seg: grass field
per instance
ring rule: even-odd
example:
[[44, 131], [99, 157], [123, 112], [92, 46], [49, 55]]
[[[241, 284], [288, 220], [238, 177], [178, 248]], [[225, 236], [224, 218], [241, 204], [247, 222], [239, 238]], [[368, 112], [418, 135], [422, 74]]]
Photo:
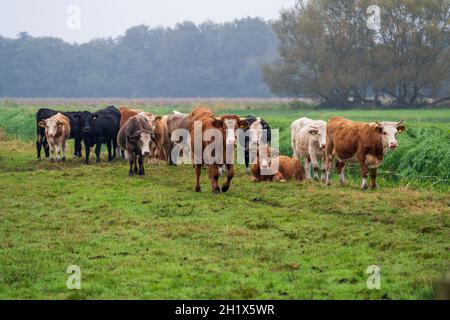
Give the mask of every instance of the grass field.
[[[282, 153], [289, 153], [287, 138], [289, 123], [303, 115], [325, 119], [338, 114], [357, 120], [407, 120], [408, 132], [399, 137], [400, 148], [386, 159], [380, 178], [378, 191], [359, 191], [359, 181], [355, 175], [344, 188], [335, 183], [330, 188], [314, 182], [277, 184], [267, 183], [253, 184], [240, 165], [229, 193], [217, 195], [210, 193], [205, 171], [202, 176], [203, 194], [194, 193], [194, 174], [191, 166], [169, 167], [163, 164], [148, 166], [145, 178], [127, 178], [127, 164], [119, 160], [86, 166], [78, 159], [59, 164], [35, 160], [34, 121], [35, 106], [0, 106], [0, 126], [7, 134], [0, 134], [0, 298], [53, 299], [179, 299], [256, 299], [430, 299], [434, 297], [434, 283], [449, 271], [450, 243], [450, 203], [448, 181], [450, 109], [428, 110], [357, 111], [268, 109], [250, 110], [228, 106], [214, 106], [224, 112], [261, 115], [280, 131]], [[81, 270], [81, 290], [69, 290], [66, 286], [68, 265], [78, 265]], [[368, 290], [366, 268], [377, 264], [381, 269], [381, 290]], [[160, 115], [172, 110], [188, 111], [189, 106], [145, 107]], [[422, 151], [432, 150], [432, 154], [409, 154], [412, 148]], [[395, 179], [389, 171], [396, 168], [403, 175]], [[402, 163], [411, 156], [420, 166]]]

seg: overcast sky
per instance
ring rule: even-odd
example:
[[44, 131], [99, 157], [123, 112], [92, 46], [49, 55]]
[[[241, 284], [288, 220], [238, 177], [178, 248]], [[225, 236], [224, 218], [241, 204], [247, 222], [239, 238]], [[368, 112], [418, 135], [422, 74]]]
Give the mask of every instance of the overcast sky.
[[[267, 20], [277, 18], [281, 8], [293, 7], [295, 0], [0, 0], [0, 35], [15, 38], [19, 32], [25, 31], [34, 36], [56, 36], [70, 42], [86, 42], [93, 38], [122, 35], [127, 28], [141, 24], [146, 24], [152, 27], [159, 26], [173, 26], [177, 23], [188, 20], [198, 23], [208, 20], [222, 22], [245, 17], [261, 17]], [[71, 5], [77, 6], [80, 10], [79, 20], [76, 11], [71, 11]], [[80, 21], [80, 29], [76, 21]]]

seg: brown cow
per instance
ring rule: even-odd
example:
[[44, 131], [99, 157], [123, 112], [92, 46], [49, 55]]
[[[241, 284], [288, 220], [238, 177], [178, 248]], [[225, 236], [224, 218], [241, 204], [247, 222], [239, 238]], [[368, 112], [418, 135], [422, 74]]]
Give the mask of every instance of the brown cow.
[[189, 131], [189, 115], [175, 111], [168, 115], [167, 114], [166, 122], [168, 133], [168, 150], [169, 164], [174, 164], [171, 157], [172, 151], [176, 143], [172, 141], [172, 134], [177, 130], [185, 130]]
[[150, 148], [151, 150], [150, 155], [150, 159], [149, 157], [151, 163], [156, 163], [160, 160], [163, 160], [169, 163], [168, 155], [169, 139], [166, 122], [164, 117], [154, 115], [154, 114], [142, 112], [141, 115], [143, 115], [148, 119], [150, 126], [155, 133], [155, 141], [151, 144]]
[[[219, 117], [215, 117], [212, 111], [203, 107], [196, 107], [189, 115], [191, 142], [191, 148], [194, 161], [194, 165], [196, 177], [196, 183], [195, 192], [201, 192], [200, 177], [203, 164], [207, 166], [209, 177], [211, 181], [212, 190], [214, 193], [227, 192], [229, 189], [231, 180], [234, 176], [234, 165], [231, 160], [227, 161], [227, 154], [231, 149], [234, 157], [234, 147], [236, 143], [236, 130], [239, 128], [243, 129], [248, 127], [247, 121], [241, 119], [235, 115], [226, 115]], [[204, 137], [210, 134], [220, 134], [222, 139], [222, 147], [221, 154], [216, 155], [214, 150], [208, 150], [219, 142]], [[223, 184], [222, 189], [219, 186], [218, 180], [225, 165], [227, 172], [227, 181]], [[217, 160], [221, 155], [223, 159]]]
[[56, 152], [56, 159], [59, 163], [60, 160], [65, 161], [66, 142], [70, 135], [71, 128], [69, 118], [61, 113], [57, 113], [57, 114], [45, 120], [40, 121], [39, 124], [40, 128], [45, 128], [46, 141], [47, 140], [49, 147], [49, 151], [51, 156], [51, 160], [54, 161], [54, 155]]
[[340, 117], [335, 117], [330, 119], [327, 125], [326, 164], [326, 183], [330, 186], [331, 169], [334, 156], [337, 160], [336, 166], [337, 171], [340, 176], [340, 184], [345, 184], [344, 166], [346, 162], [355, 162], [360, 164], [362, 179], [362, 190], [368, 189], [367, 179], [369, 170], [371, 174], [371, 186], [373, 189], [377, 187], [376, 181], [377, 169], [381, 164], [385, 154], [389, 149], [393, 150], [397, 148], [398, 144], [396, 137], [397, 133], [403, 132], [406, 128], [399, 122], [394, 122], [368, 123], [356, 122]]
[[129, 176], [133, 176], [134, 174], [138, 174], [138, 163], [139, 165], [139, 175], [143, 176], [145, 174], [144, 167], [144, 157], [150, 155], [150, 147], [152, 138], [154, 138], [154, 134], [149, 125], [147, 119], [139, 114], [128, 119], [119, 131], [117, 138], [118, 144], [123, 149], [127, 151], [127, 158], [129, 161], [130, 167], [129, 172]]
[[123, 106], [119, 108], [119, 110], [121, 114], [120, 124], [120, 128], [123, 126], [128, 119], [136, 115], [141, 112], [140, 110], [130, 109], [126, 107]]
[[256, 162], [251, 166], [252, 177], [252, 181], [256, 182], [265, 181], [286, 182], [286, 180], [294, 178], [295, 180], [300, 181], [306, 179], [306, 175], [305, 170], [301, 163], [298, 159], [285, 156], [272, 157], [272, 149], [265, 146], [258, 147]]

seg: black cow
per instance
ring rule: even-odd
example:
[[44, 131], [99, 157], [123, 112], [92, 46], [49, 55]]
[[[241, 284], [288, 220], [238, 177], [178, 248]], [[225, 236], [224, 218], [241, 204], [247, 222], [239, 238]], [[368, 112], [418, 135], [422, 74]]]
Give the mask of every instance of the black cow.
[[[89, 164], [90, 148], [95, 145], [96, 161], [99, 162], [100, 158], [101, 144], [106, 144], [108, 151], [108, 161], [112, 161], [116, 157], [117, 141], [117, 137], [120, 127], [120, 121], [121, 115], [118, 109], [113, 106], [111, 106], [93, 113], [85, 111], [81, 113], [81, 123], [83, 135], [83, 139], [86, 151], [85, 163]], [[113, 154], [111, 151], [111, 147], [113, 147]]]
[[251, 136], [259, 144], [265, 144], [269, 145], [271, 142], [271, 130], [270, 126], [263, 118], [255, 117], [250, 115], [245, 119], [249, 125], [244, 131], [246, 134], [249, 130], [253, 130], [253, 134], [252, 132], [249, 137], [248, 133], [245, 137], [245, 146], [244, 144], [245, 152], [245, 160], [246, 172], [250, 174], [249, 160], [250, 162], [250, 142]]
[[[59, 111], [43, 108], [38, 110], [36, 117], [37, 138], [36, 143], [37, 159], [41, 159], [41, 151], [43, 146], [46, 158], [50, 157], [49, 156], [49, 149], [45, 134], [45, 129], [39, 126], [40, 121], [45, 120], [57, 114]], [[82, 149], [81, 142], [83, 138], [82, 132], [79, 120], [82, 112], [60, 112], [64, 115], [69, 119], [71, 128], [70, 139], [74, 139], [75, 141], [74, 157], [78, 158], [82, 158]]]

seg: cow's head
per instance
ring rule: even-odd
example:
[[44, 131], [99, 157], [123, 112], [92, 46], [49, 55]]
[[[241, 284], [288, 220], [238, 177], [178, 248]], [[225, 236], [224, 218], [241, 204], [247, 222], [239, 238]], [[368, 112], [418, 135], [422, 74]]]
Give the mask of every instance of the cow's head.
[[46, 134], [49, 137], [55, 137], [59, 128], [63, 126], [63, 124], [62, 122], [58, 120], [53, 118], [48, 118], [50, 119], [43, 120], [39, 122], [39, 127], [44, 128], [45, 128]]
[[310, 126], [308, 132], [311, 137], [314, 140], [312, 141], [316, 141], [320, 148], [323, 149], [326, 147], [326, 125], [321, 125], [319, 126]]
[[98, 115], [87, 111], [83, 111], [78, 117], [83, 133], [88, 134], [92, 132], [94, 128], [95, 124], [95, 122], [98, 118]]
[[213, 120], [212, 124], [214, 128], [220, 129], [224, 133], [225, 139], [225, 143], [228, 145], [232, 145], [236, 144], [237, 138], [237, 129], [244, 129], [248, 128], [249, 124], [248, 124], [247, 120], [241, 120], [238, 116], [232, 115], [226, 115], [219, 118], [217, 117], [211, 117]]
[[398, 133], [402, 133], [406, 128], [402, 125], [403, 121], [398, 122], [376, 122], [376, 130], [381, 136], [384, 151], [389, 149], [394, 150], [398, 147], [398, 143], [396, 137]]
[[145, 112], [141, 112], [138, 114], [146, 118], [150, 127], [151, 131], [155, 131], [157, 123], [161, 121], [162, 119], [162, 117], [161, 116], [157, 116], [151, 113]]
[[[253, 117], [246, 120], [249, 124], [248, 130], [249, 132], [249, 137], [251, 142], [260, 144], [261, 143], [265, 144], [270, 143], [270, 133], [269, 131], [270, 129], [267, 123], [261, 118], [253, 118]], [[249, 119], [253, 119], [255, 121], [249, 121]]]
[[142, 155], [146, 156], [150, 154], [150, 143], [152, 139], [153, 132], [148, 130], [140, 130], [135, 132], [132, 136], [128, 137], [129, 141], [134, 144], [138, 146], [140, 148]]

